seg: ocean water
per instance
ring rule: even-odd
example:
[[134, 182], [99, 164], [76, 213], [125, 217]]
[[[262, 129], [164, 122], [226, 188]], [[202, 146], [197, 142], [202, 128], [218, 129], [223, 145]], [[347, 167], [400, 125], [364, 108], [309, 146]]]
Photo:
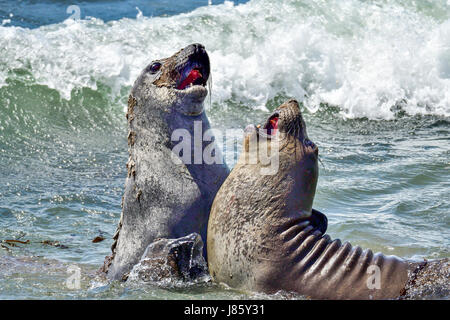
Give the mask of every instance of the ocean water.
[[[209, 53], [212, 65], [212, 94], [206, 103], [207, 113], [214, 128], [243, 128], [250, 123], [258, 123], [288, 97], [300, 100], [310, 138], [319, 146], [321, 160], [320, 173], [314, 207], [328, 216], [330, 236], [381, 252], [412, 259], [449, 257], [450, 243], [450, 2], [443, 0], [426, 1], [398, 0], [211, 1], [165, 1], [0, 1], [0, 241], [0, 299], [142, 299], [229, 299], [252, 298], [285, 299], [298, 297], [283, 293], [269, 296], [237, 291], [210, 283], [194, 284], [145, 285], [138, 283], [104, 283], [94, 275], [110, 251], [111, 239], [117, 225], [126, 173], [127, 150], [125, 108], [130, 88], [141, 70], [153, 59], [164, 57], [193, 42], [203, 43]], [[68, 281], [75, 269], [81, 276], [80, 288], [73, 288]], [[234, 166], [234, 154], [227, 154], [228, 165]], [[101, 235], [105, 240], [96, 244], [91, 241]], [[19, 240], [27, 243], [8, 243], [4, 240]]]

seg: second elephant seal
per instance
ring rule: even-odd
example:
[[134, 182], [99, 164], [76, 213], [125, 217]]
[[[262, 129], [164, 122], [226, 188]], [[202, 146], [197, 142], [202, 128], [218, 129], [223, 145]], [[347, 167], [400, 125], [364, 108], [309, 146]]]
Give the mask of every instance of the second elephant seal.
[[[307, 136], [306, 127], [297, 102], [290, 100], [279, 106], [267, 120], [262, 128], [250, 127], [244, 139], [242, 153], [236, 165], [218, 192], [212, 206], [207, 233], [208, 267], [213, 280], [225, 283], [234, 288], [271, 293], [281, 290], [298, 293], [314, 299], [388, 299], [401, 297], [426, 268], [425, 263], [411, 262], [395, 257], [372, 252], [339, 240], [333, 240], [326, 234], [327, 220], [325, 216], [312, 208], [318, 176], [318, 148]], [[269, 166], [269, 162], [263, 163], [260, 158], [262, 154], [269, 154], [272, 161], [278, 161], [278, 171], [273, 174], [261, 174], [262, 170]]]

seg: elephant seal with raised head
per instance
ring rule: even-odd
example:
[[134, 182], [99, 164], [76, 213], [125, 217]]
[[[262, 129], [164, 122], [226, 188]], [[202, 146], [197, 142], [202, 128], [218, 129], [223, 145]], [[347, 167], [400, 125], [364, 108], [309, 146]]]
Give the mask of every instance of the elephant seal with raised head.
[[[339, 240], [332, 240], [326, 233], [327, 217], [312, 208], [318, 176], [318, 148], [307, 136], [306, 127], [297, 102], [289, 100], [277, 108], [268, 119], [263, 127], [247, 127], [242, 152], [236, 165], [218, 192], [212, 206], [207, 233], [208, 267], [213, 280], [225, 283], [234, 288], [271, 293], [281, 290], [299, 293], [312, 299], [389, 299], [407, 295], [407, 291], [428, 267], [425, 263], [409, 262], [396, 257], [372, 252]], [[278, 171], [273, 175], [260, 174], [269, 164], [260, 160], [262, 154], [270, 154], [271, 159], [278, 162]], [[448, 271], [441, 273], [442, 285], [447, 285]], [[441, 260], [441, 266], [448, 266], [448, 261]]]
[[[208, 92], [206, 86], [210, 73], [209, 57], [203, 45], [193, 43], [168, 58], [155, 60], [146, 67], [135, 82], [129, 97], [127, 115], [129, 132], [128, 134], [129, 158], [127, 165], [128, 172], [122, 204], [123, 209], [112, 247], [112, 255], [106, 258], [102, 269], [111, 279], [125, 279], [133, 266], [138, 263], [148, 245], [158, 238], [178, 238], [193, 233], [199, 233], [205, 242], [208, 218], [211, 205], [216, 193], [229, 172], [220, 152], [215, 148], [210, 135], [208, 141], [204, 141], [202, 134], [211, 128], [202, 104]], [[197, 158], [207, 146], [217, 161], [211, 164]], [[172, 139], [176, 131], [175, 140], [181, 141], [189, 146], [174, 153], [176, 144]]]

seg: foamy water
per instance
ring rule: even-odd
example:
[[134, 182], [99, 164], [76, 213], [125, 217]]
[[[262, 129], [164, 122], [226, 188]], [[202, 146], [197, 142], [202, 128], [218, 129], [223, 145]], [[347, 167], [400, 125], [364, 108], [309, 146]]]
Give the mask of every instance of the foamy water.
[[315, 111], [320, 103], [339, 106], [343, 117], [367, 117], [371, 119], [393, 119], [395, 106], [411, 114], [432, 114], [449, 116], [450, 112], [450, 8], [444, 0], [432, 2], [436, 10], [441, 10], [439, 15], [419, 10], [407, 1], [362, 2], [355, 0], [323, 1], [288, 1], [278, 2], [255, 0], [238, 6], [228, 1], [221, 5], [201, 7], [189, 13], [168, 17], [144, 17], [137, 12], [137, 19], [123, 19], [106, 23], [99, 19], [79, 20], [68, 19], [63, 23], [30, 30], [18, 27], [0, 27], [0, 46], [3, 50], [0, 59], [0, 83], [4, 85], [10, 69], [23, 68], [30, 70], [36, 82], [57, 90], [67, 100], [75, 88], [86, 87], [96, 89], [98, 81], [111, 87], [113, 94], [119, 95], [122, 87], [131, 85], [145, 65], [153, 59], [165, 57], [172, 54], [174, 50], [193, 42], [202, 42], [210, 53], [214, 83], [213, 102], [232, 100], [247, 103], [257, 108], [264, 108], [267, 101], [281, 93], [304, 101], [309, 110]]

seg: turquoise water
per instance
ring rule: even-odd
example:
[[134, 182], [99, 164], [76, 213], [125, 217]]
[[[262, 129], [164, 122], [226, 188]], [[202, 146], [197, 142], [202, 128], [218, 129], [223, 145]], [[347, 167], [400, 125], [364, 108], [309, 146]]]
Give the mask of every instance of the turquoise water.
[[[207, 103], [207, 112], [213, 126], [220, 129], [243, 128], [250, 123], [258, 123], [286, 98], [294, 97], [301, 101], [309, 136], [319, 147], [322, 164], [314, 206], [328, 216], [330, 235], [373, 250], [412, 259], [449, 257], [450, 244], [450, 4], [446, 1], [275, 1], [253, 0], [246, 3], [187, 1], [175, 9], [162, 0], [146, 6], [143, 1], [115, 2], [73, 2], [80, 7], [80, 20], [68, 19], [66, 2], [46, 1], [35, 7], [35, 1], [23, 1], [13, 8], [8, 1], [0, 1], [0, 139], [0, 240], [16, 239], [30, 243], [13, 246], [4, 242], [0, 248], [0, 298], [69, 298], [110, 299], [145, 298], [152, 299], [293, 298], [288, 294], [269, 296], [239, 292], [211, 284], [172, 284], [161, 287], [131, 283], [105, 283], [94, 275], [110, 251], [111, 239], [120, 215], [120, 205], [126, 174], [127, 153], [125, 108], [130, 88], [139, 73], [152, 59], [168, 56], [188, 43], [201, 42], [207, 47], [212, 65], [212, 85], [211, 104]], [[66, 284], [70, 267], [81, 268], [81, 289], [70, 289]], [[92, 243], [96, 236], [105, 236], [104, 242]], [[233, 154], [227, 154], [228, 164], [234, 165]], [[113, 7], [102, 11], [101, 5]]]

